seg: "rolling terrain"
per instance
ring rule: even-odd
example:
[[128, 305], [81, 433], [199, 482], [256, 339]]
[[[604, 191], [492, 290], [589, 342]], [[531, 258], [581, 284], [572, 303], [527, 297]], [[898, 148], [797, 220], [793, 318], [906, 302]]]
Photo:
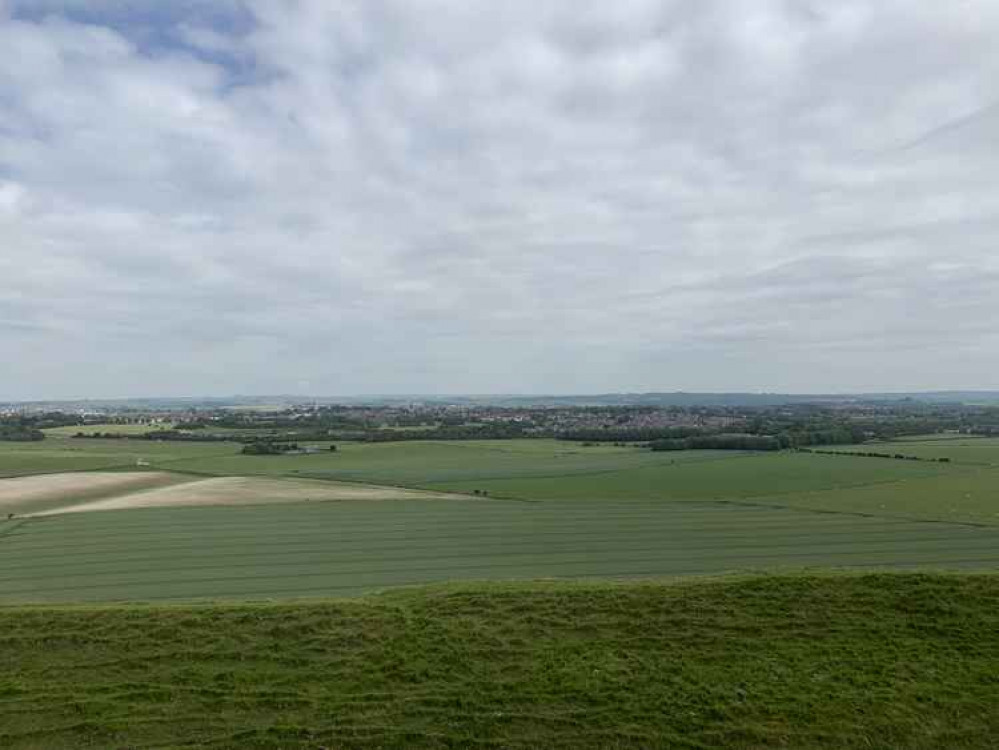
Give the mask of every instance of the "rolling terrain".
[[[756, 454], [718, 451], [652, 453], [635, 447], [589, 446], [546, 440], [341, 444], [339, 452], [289, 456], [243, 456], [234, 443], [185, 444], [63, 438], [36, 445], [0, 448], [0, 467], [23, 466], [27, 455], [55, 473], [0, 480], [0, 509], [15, 516], [0, 522], [0, 602], [168, 600], [354, 594], [388, 586], [464, 579], [623, 578], [825, 567], [999, 569], [999, 471], [989, 464], [999, 456], [999, 440], [903, 441], [907, 452], [948, 451], [949, 463], [801, 453]], [[88, 460], [91, 471], [65, 472]]]
[[465, 584], [406, 590], [349, 600], [247, 605], [55, 607], [0, 608], [0, 746], [14, 750], [98, 748], [170, 748], [259, 749], [500, 747], [505, 748], [792, 748], [918, 750], [993, 748], [999, 729], [999, 576], [898, 575], [774, 576], [663, 583], [599, 584]]
[[17, 750], [90, 747], [223, 748], [668, 747], [715, 748], [986, 748], [994, 745], [999, 665], [999, 439], [901, 440], [875, 449], [927, 459], [903, 460], [809, 453], [653, 452], [630, 446], [597, 446], [542, 440], [350, 444], [316, 455], [244, 456], [236, 443], [164, 443], [52, 437], [40, 444], [0, 444], [0, 602], [0, 746]]
[[453, 580], [560, 578], [617, 578], [715, 574], [732, 571], [842, 567], [989, 570], [999, 568], [999, 529], [712, 502], [525, 503], [509, 500], [353, 501], [196, 508], [158, 508], [67, 514], [26, 519], [0, 527], [0, 602], [146, 601], [347, 595], [393, 586]]

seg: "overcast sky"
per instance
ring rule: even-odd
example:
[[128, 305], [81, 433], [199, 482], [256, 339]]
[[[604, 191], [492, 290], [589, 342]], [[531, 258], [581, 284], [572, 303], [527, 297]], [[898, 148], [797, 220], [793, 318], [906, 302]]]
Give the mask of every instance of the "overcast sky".
[[764, 390], [803, 392], [999, 387], [999, 3], [994, 0], [612, 0], [295, 0], [0, 0], [0, 399], [263, 393], [337, 394]]

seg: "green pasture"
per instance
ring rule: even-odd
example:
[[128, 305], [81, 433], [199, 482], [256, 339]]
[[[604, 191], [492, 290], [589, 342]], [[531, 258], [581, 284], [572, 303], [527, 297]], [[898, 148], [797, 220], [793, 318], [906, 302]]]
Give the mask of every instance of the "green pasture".
[[16, 750], [99, 748], [239, 748], [243, 750], [341, 748], [661, 748], [986, 750], [995, 747], [999, 729], [999, 578], [993, 576], [883, 574], [858, 576], [770, 576], [675, 583], [460, 585], [401, 591], [355, 600], [253, 605], [0, 608], [0, 747]]
[[890, 442], [872, 442], [861, 445], [843, 446], [829, 446], [827, 450], [844, 451], [871, 451], [881, 453], [901, 454], [929, 459], [949, 458], [954, 463], [994, 466], [999, 466], [999, 438], [984, 438], [980, 437], [948, 435], [944, 436], [929, 436], [918, 439], [914, 438]]
[[467, 491], [480, 488], [498, 496], [542, 500], [594, 499], [604, 500], [643, 499], [677, 500], [750, 498], [856, 487], [901, 480], [913, 480], [955, 473], [961, 470], [943, 465], [914, 462], [888, 461], [879, 462], [872, 459], [792, 453], [769, 453], [736, 455], [717, 452], [703, 460], [669, 458], [670, 453], [650, 455], [668, 457], [631, 467], [597, 469], [572, 475], [521, 477], [486, 477], [469, 481], [428, 481], [421, 485], [433, 489], [453, 491]]
[[217, 455], [170, 462], [169, 469], [221, 475], [232, 474], [303, 477], [417, 487], [445, 491], [470, 492], [483, 489], [492, 496], [536, 500], [710, 499], [759, 497], [846, 488], [959, 473], [967, 469], [938, 464], [790, 453], [759, 454], [722, 451], [653, 452], [635, 447], [589, 446], [550, 440], [513, 440], [509, 441], [406, 441], [394, 443], [340, 443], [338, 452], [301, 456], [265, 456]]
[[[753, 501], [810, 509], [992, 523], [999, 521], [999, 474], [980, 460], [999, 447], [996, 440], [940, 441], [939, 449], [934, 443], [906, 442], [907, 452], [949, 450], [955, 457], [951, 464], [804, 453], [746, 453], [719, 451], [652, 452], [635, 447], [593, 446], [554, 440], [466, 441], [407, 441], [384, 443], [338, 443], [338, 452], [290, 456], [243, 456], [237, 443], [195, 443], [51, 438], [40, 443], [0, 443], [0, 476], [91, 469], [134, 469], [141, 458], [150, 468], [212, 476], [237, 475], [306, 478], [405, 486], [464, 493], [486, 491], [490, 497], [543, 501], [651, 501], [728, 500]], [[903, 449], [901, 443], [880, 450]]]
[[338, 443], [338, 452], [298, 456], [267, 456], [217, 455], [176, 462], [174, 468], [208, 474], [235, 475], [300, 476], [393, 485], [424, 486], [433, 483], [496, 480], [514, 477], [554, 478], [611, 471], [627, 471], [646, 466], [669, 466], [677, 463], [734, 458], [738, 455], [719, 451], [690, 451], [674, 457], [634, 447], [607, 446], [584, 448], [578, 444], [551, 440], [491, 441], [406, 441], [382, 443]]
[[471, 499], [465, 500], [303, 503], [263, 506], [145, 509], [74, 514], [0, 522], [0, 602], [45, 602], [285, 597], [353, 594], [382, 587], [450, 580], [673, 576], [794, 567], [879, 567], [995, 569], [999, 564], [999, 529], [712, 502], [675, 503], [628, 501], [545, 503]]
[[758, 500], [788, 507], [827, 511], [929, 519], [965, 523], [981, 523], [999, 525], [999, 469], [984, 468], [897, 480], [841, 489], [779, 495]]
[[899, 436], [890, 442], [925, 442], [929, 441], [938, 442], [950, 440], [959, 440], [978, 439], [974, 436], [970, 436], [965, 434], [953, 432], [947, 432], [943, 433], [931, 433], [916, 435], [909, 435]]
[[12, 442], [0, 442], [0, 478], [4, 477], [58, 472], [117, 469], [135, 469], [137, 460], [142, 459], [162, 468], [168, 468], [176, 462], [211, 456], [232, 455], [240, 450], [240, 445], [224, 443], [186, 443], [120, 439], [116, 440], [59, 438], [50, 438], [43, 441], [26, 443]]

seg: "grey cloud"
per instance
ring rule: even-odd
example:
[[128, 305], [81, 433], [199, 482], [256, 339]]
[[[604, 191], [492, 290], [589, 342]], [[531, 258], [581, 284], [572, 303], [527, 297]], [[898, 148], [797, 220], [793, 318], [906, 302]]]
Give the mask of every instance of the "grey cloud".
[[999, 386], [992, 323], [998, 316], [996, 234], [999, 206], [997, 5], [984, 0], [963, 4], [865, 0], [712, 2], [632, 0], [585, 6], [565, 1], [453, 2], [278, 0], [179, 3], [7, 0], [0, 11], [0, 280], [0, 339], [12, 356], [0, 373], [0, 398], [287, 391], [306, 380], [316, 393], [767, 389], [840, 391]]

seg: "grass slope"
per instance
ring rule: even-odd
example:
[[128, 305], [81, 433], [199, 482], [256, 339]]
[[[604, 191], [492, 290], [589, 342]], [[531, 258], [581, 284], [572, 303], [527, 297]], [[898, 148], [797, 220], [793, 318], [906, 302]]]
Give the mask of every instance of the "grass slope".
[[0, 608], [0, 746], [14, 750], [78, 748], [573, 748], [836, 748], [981, 749], [995, 747], [999, 717], [999, 577], [986, 576], [869, 575], [861, 576], [775, 577], [667, 584], [593, 585], [470, 585], [395, 592], [362, 600], [307, 604], [92, 608]]
[[487, 500], [396, 501], [388, 502], [352, 501], [259, 506], [143, 509], [74, 514], [0, 522], [0, 602], [140, 601], [203, 598], [248, 598], [355, 594], [386, 586], [454, 580], [661, 576], [810, 567], [926, 567], [999, 569], [999, 529], [713, 502], [664, 503], [659, 501], [534, 503]]

